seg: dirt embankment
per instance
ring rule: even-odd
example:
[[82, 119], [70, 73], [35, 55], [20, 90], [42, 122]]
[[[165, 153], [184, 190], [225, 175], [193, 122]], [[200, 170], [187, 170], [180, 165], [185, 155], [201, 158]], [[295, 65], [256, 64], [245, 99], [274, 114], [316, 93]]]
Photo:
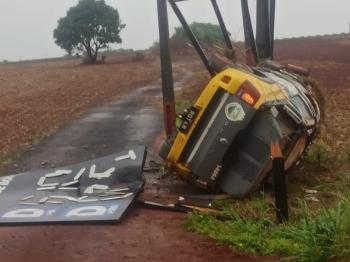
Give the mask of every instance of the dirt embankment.
[[132, 63], [133, 55], [107, 58], [107, 63], [98, 65], [80, 65], [81, 60], [74, 60], [55, 62], [14, 64], [1, 66], [0, 75], [0, 159], [6, 155], [29, 145], [45, 133], [49, 133], [55, 130], [63, 124], [75, 118], [83, 113], [89, 108], [103, 102], [113, 100], [119, 96], [141, 85], [145, 85], [159, 78], [160, 74], [158, 65], [156, 61], [144, 61], [140, 63]]
[[321, 137], [331, 146], [333, 150], [341, 150], [350, 146], [349, 138], [350, 134], [350, 118], [347, 116], [350, 109], [350, 35], [339, 35], [337, 36], [332, 36], [305, 38], [294, 39], [277, 41], [275, 45], [275, 60], [285, 63], [290, 63], [311, 69], [311, 77], [315, 79], [323, 86], [326, 103], [326, 108], [325, 131]]

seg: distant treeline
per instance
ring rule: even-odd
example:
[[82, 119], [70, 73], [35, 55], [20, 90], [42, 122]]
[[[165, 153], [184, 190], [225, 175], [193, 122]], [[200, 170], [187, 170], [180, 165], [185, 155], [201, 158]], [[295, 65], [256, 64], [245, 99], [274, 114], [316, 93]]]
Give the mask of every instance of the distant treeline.
[[[83, 59], [87, 56], [84, 52], [83, 54], [79, 54], [79, 56], [75, 55], [71, 55], [67, 54], [61, 57], [48, 58], [38, 59], [27, 60], [15, 61], [7, 61], [6, 59], [2, 61], [0, 61], [0, 64], [5, 64], [26, 63], [47, 62], [59, 61], [79, 59]], [[146, 51], [145, 50], [141, 50], [127, 49], [119, 48], [121, 49], [113, 50], [107, 50], [100, 53], [100, 56], [104, 56], [123, 55], [132, 54], [142, 52]]]
[[341, 38], [345, 36], [349, 36], [349, 33], [340, 33], [338, 34], [327, 34], [323, 35], [307, 36], [303, 36], [295, 37], [285, 38], [275, 39], [275, 41], [284, 41], [300, 39], [307, 39], [324, 38], [337, 38], [337, 37]]
[[8, 64], [23, 63], [27, 63], [44, 62], [58, 61], [67, 60], [76, 59], [76, 56], [72, 56], [66, 55], [65, 56], [59, 57], [50, 58], [36, 59], [28, 60], [14, 61], [10, 61], [4, 60], [0, 63], [3, 64]]

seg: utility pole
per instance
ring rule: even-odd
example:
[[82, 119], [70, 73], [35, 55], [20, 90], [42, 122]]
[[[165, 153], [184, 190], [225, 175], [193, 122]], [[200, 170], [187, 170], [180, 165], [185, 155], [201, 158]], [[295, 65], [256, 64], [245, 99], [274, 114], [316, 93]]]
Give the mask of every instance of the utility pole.
[[167, 0], [157, 0], [158, 12], [159, 38], [160, 48], [161, 68], [162, 86], [163, 100], [164, 118], [164, 122], [167, 140], [171, 143], [175, 140], [176, 134], [177, 132], [175, 122], [176, 122], [175, 105], [174, 90], [173, 81], [172, 66], [170, 50], [169, 43], [169, 27], [168, 23]]

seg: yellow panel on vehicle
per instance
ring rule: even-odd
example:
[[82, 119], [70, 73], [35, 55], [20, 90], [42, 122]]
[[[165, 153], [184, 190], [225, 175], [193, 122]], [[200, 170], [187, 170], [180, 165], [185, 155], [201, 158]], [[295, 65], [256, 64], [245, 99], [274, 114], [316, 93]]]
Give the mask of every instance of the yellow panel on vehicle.
[[186, 180], [191, 172], [188, 168], [179, 162], [179, 159], [198, 122], [203, 116], [203, 114], [219, 88], [223, 89], [233, 95], [235, 95], [244, 82], [249, 81], [260, 94], [260, 98], [254, 103], [254, 107], [257, 111], [263, 103], [270, 101], [277, 100], [287, 100], [287, 99], [280, 86], [274, 83], [269, 79], [264, 80], [262, 75], [258, 77], [251, 73], [246, 72], [231, 68], [229, 68], [218, 74], [211, 80], [194, 105], [199, 111], [195, 119], [186, 134], [182, 132], [179, 132], [167, 158], [167, 167], [176, 175]]

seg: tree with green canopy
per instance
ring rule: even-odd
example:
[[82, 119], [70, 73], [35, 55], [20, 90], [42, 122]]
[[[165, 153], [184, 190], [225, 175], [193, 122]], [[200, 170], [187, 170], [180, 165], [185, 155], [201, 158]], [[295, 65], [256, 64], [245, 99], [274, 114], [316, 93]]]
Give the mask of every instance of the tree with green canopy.
[[69, 9], [66, 16], [59, 19], [57, 28], [54, 30], [53, 35], [55, 43], [70, 54], [77, 51], [85, 51], [92, 62], [96, 62], [98, 53], [99, 50], [109, 48], [109, 44], [114, 43], [123, 43], [119, 33], [125, 26], [121, 21], [118, 10], [106, 4], [104, 0], [80, 0], [76, 6]]
[[[208, 23], [204, 23], [194, 22], [188, 26], [190, 27], [190, 28], [200, 43], [205, 43], [212, 46], [216, 45], [221, 46], [225, 44], [223, 35], [221, 29], [219, 25]], [[187, 34], [186, 33], [182, 26], [178, 26], [180, 27], [175, 27], [175, 32], [172, 37], [172, 39], [175, 39], [188, 40]]]

